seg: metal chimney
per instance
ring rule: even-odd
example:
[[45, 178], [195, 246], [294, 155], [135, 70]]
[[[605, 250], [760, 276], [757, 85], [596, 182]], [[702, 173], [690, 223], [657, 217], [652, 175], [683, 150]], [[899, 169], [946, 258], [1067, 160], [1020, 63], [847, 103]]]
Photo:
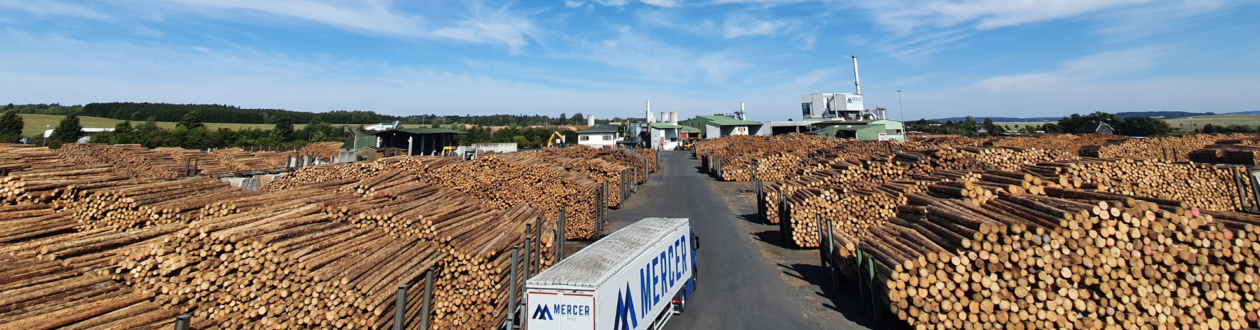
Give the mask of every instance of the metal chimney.
[[588, 116], [587, 117], [587, 126], [595, 126], [595, 117], [592, 115]]
[[738, 119], [742, 120], [746, 120], [746, 116], [745, 103], [743, 102], [741, 102], [741, 107], [739, 117]]
[[646, 101], [647, 108], [646, 113], [646, 120], [649, 124], [655, 122], [654, 117], [650, 107], [650, 99]]
[[862, 95], [860, 83], [860, 79], [858, 67], [858, 58], [856, 55], [852, 55], [853, 65], [854, 65], [855, 79], [856, 91], [857, 95]]

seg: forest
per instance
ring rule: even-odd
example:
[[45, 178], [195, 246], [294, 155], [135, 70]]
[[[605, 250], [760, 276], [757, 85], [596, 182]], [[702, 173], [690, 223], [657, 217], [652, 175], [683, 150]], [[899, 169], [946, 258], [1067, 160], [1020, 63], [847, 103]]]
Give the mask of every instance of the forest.
[[[973, 116], [968, 116], [965, 120], [944, 122], [922, 119], [905, 123], [907, 131], [916, 131], [935, 134], [953, 134], [965, 136], [984, 136], [1015, 132], [1026, 134], [1032, 134], [1041, 131], [1047, 133], [1072, 133], [1081, 134], [1094, 132], [1078, 132], [1080, 128], [1091, 122], [1104, 122], [1111, 126], [1117, 135], [1144, 136], [1166, 135], [1172, 132], [1173, 128], [1162, 119], [1136, 116], [1122, 118], [1114, 114], [1099, 111], [1086, 115], [1074, 114], [1062, 118], [1056, 123], [1047, 123], [1039, 125], [1003, 125], [994, 123], [990, 118], [978, 123]], [[1209, 129], [1206, 125], [1204, 130]]]
[[[397, 116], [378, 114], [372, 111], [354, 111], [338, 110], [318, 113], [273, 109], [247, 109], [229, 105], [201, 104], [125, 103], [90, 103], [86, 105], [63, 106], [59, 104], [36, 104], [16, 105], [11, 103], [0, 108], [0, 111], [14, 110], [19, 114], [75, 115], [135, 121], [151, 120], [174, 123], [193, 111], [198, 111], [204, 122], [212, 123], [273, 124], [280, 118], [285, 117], [296, 123], [306, 123], [317, 117], [322, 121], [334, 124], [371, 124], [399, 122], [405, 124], [438, 125], [463, 124], [489, 126], [512, 126], [586, 125], [586, 119], [580, 112], [569, 116], [563, 113], [556, 117], [541, 115], [510, 115], [506, 114], [486, 115], [425, 115]], [[597, 122], [603, 124], [610, 121], [606, 119]]]

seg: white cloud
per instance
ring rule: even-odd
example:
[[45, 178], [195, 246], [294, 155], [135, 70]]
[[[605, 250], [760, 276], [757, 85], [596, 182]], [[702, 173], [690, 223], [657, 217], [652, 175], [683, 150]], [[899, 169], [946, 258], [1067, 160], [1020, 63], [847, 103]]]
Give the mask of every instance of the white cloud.
[[642, 74], [644, 79], [677, 83], [690, 81], [695, 74], [702, 73], [713, 82], [721, 82], [751, 65], [732, 57], [731, 53], [719, 52], [704, 54], [697, 54], [693, 51], [660, 43], [625, 26], [620, 30], [616, 38], [600, 41], [577, 41], [572, 46], [573, 52], [563, 57], [579, 59], [637, 71]]
[[520, 54], [522, 49], [527, 43], [526, 38], [534, 35], [536, 31], [533, 22], [527, 19], [509, 11], [507, 5], [496, 10], [484, 14], [479, 4], [473, 8], [473, 17], [457, 22], [455, 27], [442, 28], [433, 32], [437, 36], [477, 43], [498, 44], [503, 44], [508, 46], [513, 54]]
[[423, 36], [425, 22], [422, 17], [403, 13], [393, 8], [392, 0], [337, 1], [333, 0], [165, 0], [169, 2], [193, 6], [215, 8], [223, 10], [244, 10], [265, 13], [278, 16], [296, 18], [323, 24], [370, 32], [410, 36]]
[[565, 6], [571, 8], [575, 8], [583, 6], [585, 3], [584, 1], [580, 1], [564, 0]]
[[582, 112], [604, 118], [641, 112], [643, 99], [650, 96], [661, 109], [698, 109], [714, 100], [679, 95], [664, 87], [627, 85], [611, 88], [588, 87], [570, 90], [464, 73], [356, 60], [332, 60], [316, 55], [297, 56], [246, 49], [220, 49], [177, 46], [155, 46], [113, 42], [86, 41], [10, 30], [0, 30], [0, 61], [0, 88], [9, 99], [4, 102], [76, 104], [117, 101], [232, 104], [248, 108], [280, 108], [304, 111], [352, 110], [359, 109], [399, 115], [438, 113], [501, 114], [549, 114]]
[[680, 5], [680, 0], [641, 0], [643, 3], [656, 6], [670, 8], [676, 7]]
[[786, 22], [776, 21], [761, 20], [746, 14], [733, 14], [726, 19], [723, 25], [724, 37], [728, 39], [744, 36], [774, 35], [781, 29], [788, 26]]
[[24, 11], [39, 17], [50, 16], [61, 16], [101, 20], [109, 19], [110, 17], [91, 8], [83, 6], [47, 0], [37, 1], [0, 0], [0, 11], [7, 9]]
[[1046, 0], [1042, 1], [1030, 0], [1016, 1], [1004, 0], [863, 0], [856, 3], [860, 7], [866, 8], [872, 16], [874, 22], [902, 36], [907, 35], [919, 28], [947, 28], [965, 24], [981, 29], [987, 29], [1047, 21], [1056, 19], [1072, 17], [1099, 10], [1150, 2], [1159, 0]]

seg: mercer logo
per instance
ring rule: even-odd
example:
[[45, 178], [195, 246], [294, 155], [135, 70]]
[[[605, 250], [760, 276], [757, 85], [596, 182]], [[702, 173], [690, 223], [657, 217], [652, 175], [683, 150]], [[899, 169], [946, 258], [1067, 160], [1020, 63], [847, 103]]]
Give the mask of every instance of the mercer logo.
[[546, 304], [540, 304], [536, 309], [531, 318], [531, 319], [546, 320], [553, 320], [552, 314]]

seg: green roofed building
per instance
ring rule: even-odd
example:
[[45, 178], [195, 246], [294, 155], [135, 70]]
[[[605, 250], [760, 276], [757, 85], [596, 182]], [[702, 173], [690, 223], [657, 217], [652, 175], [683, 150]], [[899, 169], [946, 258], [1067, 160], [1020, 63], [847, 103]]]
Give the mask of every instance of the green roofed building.
[[678, 125], [690, 127], [699, 130], [699, 135], [705, 139], [713, 139], [726, 136], [741, 135], [769, 135], [769, 131], [762, 128], [765, 128], [763, 123], [737, 119], [725, 116], [716, 115], [714, 116], [699, 116], [679, 123]]
[[830, 121], [823, 123], [816, 124], [817, 129], [804, 133], [806, 134], [817, 135], [826, 137], [847, 138], [852, 138], [864, 141], [886, 141], [893, 140], [905, 142], [904, 129], [901, 122], [879, 119], [878, 120], [862, 121]]
[[406, 150], [408, 155], [440, 155], [444, 147], [457, 145], [456, 135], [468, 134], [461, 130], [442, 128], [395, 128], [370, 134], [377, 138], [377, 148], [394, 148]]

